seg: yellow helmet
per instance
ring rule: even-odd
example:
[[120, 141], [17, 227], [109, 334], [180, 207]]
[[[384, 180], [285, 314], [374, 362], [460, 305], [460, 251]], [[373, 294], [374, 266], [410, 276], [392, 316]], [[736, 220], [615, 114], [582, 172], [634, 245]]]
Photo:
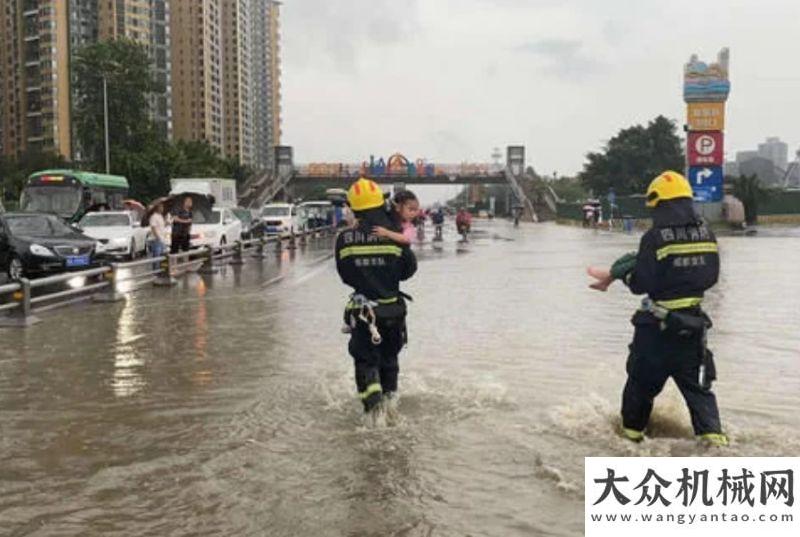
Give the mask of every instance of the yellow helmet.
[[656, 207], [660, 201], [664, 201], [681, 198], [693, 198], [693, 191], [691, 186], [687, 179], [681, 174], [674, 171], [665, 171], [651, 182], [647, 190], [646, 199], [646, 203], [647, 207]]
[[363, 211], [380, 207], [385, 203], [383, 193], [379, 185], [372, 180], [362, 177], [352, 184], [348, 192], [347, 199], [350, 206], [354, 212]]

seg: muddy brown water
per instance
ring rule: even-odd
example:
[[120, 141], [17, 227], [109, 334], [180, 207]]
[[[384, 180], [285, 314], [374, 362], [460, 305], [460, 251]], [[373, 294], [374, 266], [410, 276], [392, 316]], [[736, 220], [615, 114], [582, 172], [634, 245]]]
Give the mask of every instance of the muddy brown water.
[[[681, 398], [671, 384], [657, 402], [652, 425], [654, 438], [642, 445], [628, 444], [616, 435], [626, 349], [632, 330], [628, 320], [638, 301], [619, 285], [604, 295], [586, 289], [585, 265], [608, 262], [636, 246], [637, 237], [548, 225], [512, 227], [503, 222], [480, 223], [473, 241], [459, 251], [451, 235], [440, 250], [422, 245], [419, 274], [405, 288], [414, 298], [409, 319], [410, 341], [401, 358], [401, 425], [374, 431], [362, 428], [345, 338], [339, 331], [346, 290], [335, 275], [328, 245], [223, 272], [211, 277], [190, 276], [174, 289], [144, 290], [117, 304], [79, 306], [45, 315], [42, 323], [26, 330], [0, 329], [0, 535], [65, 536], [301, 535], [330, 536], [583, 535], [583, 460], [584, 456], [717, 455], [695, 444]], [[768, 231], [756, 237], [722, 237], [722, 279], [705, 304], [717, 324], [709, 337], [718, 361], [717, 395], [732, 444], [725, 455], [796, 455], [800, 446], [800, 374], [797, 367], [800, 354], [800, 251], [797, 230]]]

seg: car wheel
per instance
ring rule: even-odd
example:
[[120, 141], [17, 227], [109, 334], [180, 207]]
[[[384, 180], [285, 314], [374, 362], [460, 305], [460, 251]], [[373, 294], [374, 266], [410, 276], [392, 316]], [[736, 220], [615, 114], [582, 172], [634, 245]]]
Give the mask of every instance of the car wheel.
[[7, 272], [9, 279], [13, 281], [17, 281], [24, 277], [24, 267], [20, 258], [15, 255], [11, 257], [8, 266]]

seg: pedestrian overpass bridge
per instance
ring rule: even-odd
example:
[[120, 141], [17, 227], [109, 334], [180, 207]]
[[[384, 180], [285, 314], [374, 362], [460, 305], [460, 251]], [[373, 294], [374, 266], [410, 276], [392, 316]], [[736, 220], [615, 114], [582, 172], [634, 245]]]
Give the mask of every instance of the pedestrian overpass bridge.
[[524, 208], [530, 219], [537, 220], [534, 209], [519, 181], [526, 169], [524, 146], [507, 146], [506, 163], [481, 163], [439, 164], [422, 159], [410, 160], [398, 152], [385, 159], [371, 156], [369, 160], [358, 163], [333, 163], [327, 162], [304, 164], [294, 164], [293, 147], [279, 145], [275, 150], [275, 169], [256, 177], [241, 190], [240, 205], [258, 207], [274, 199], [293, 185], [316, 186], [320, 185], [330, 188], [346, 188], [359, 177], [366, 176], [380, 183], [387, 184], [420, 185], [479, 185], [502, 184], [510, 186], [516, 198]]

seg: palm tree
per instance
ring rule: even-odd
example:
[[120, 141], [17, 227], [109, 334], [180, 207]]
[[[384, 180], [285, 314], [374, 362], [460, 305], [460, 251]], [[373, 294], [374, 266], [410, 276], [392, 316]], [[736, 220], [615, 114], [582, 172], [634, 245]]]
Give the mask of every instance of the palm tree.
[[757, 174], [739, 176], [733, 180], [733, 194], [744, 204], [745, 218], [746, 225], [753, 225], [757, 223], [758, 217], [758, 202], [768, 197], [771, 193], [770, 189], [764, 186]]

